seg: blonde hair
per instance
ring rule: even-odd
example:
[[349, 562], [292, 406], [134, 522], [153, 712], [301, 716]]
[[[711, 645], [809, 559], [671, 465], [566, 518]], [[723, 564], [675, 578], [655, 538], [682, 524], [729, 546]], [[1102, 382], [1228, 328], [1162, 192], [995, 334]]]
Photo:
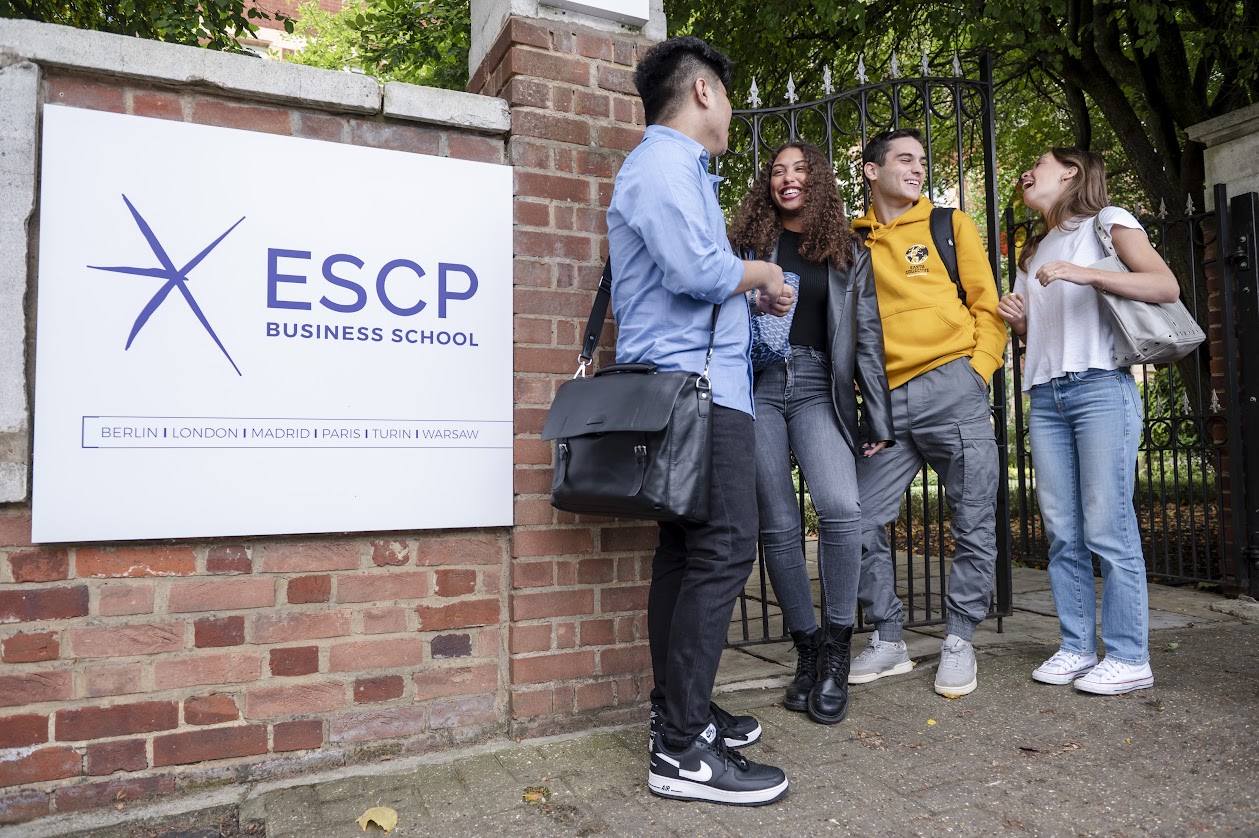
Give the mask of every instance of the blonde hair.
[[1072, 147], [1053, 147], [1050, 152], [1060, 165], [1077, 168], [1077, 175], [1068, 181], [1063, 193], [1051, 208], [1047, 210], [1034, 228], [1035, 232], [1024, 244], [1018, 260], [1019, 269], [1025, 270], [1039, 245], [1049, 231], [1073, 221], [1094, 216], [1109, 204], [1105, 167], [1102, 158], [1094, 152]]

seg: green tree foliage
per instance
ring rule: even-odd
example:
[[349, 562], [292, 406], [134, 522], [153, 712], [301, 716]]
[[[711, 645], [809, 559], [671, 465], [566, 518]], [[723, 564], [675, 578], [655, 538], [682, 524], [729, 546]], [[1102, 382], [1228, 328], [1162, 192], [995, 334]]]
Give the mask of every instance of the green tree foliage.
[[423, 85], [462, 90], [468, 81], [467, 58], [470, 41], [470, 4], [467, 0], [364, 0], [334, 14], [320, 11], [317, 2], [309, 2], [299, 7], [295, 32], [306, 40], [306, 46], [289, 58], [299, 63], [332, 69], [357, 69], [385, 81], [401, 81]]
[[259, 21], [275, 20], [291, 31], [292, 22], [282, 14], [269, 15], [245, 0], [207, 0], [203, 2], [178, 2], [173, 0], [44, 0], [0, 0], [0, 17], [23, 18], [87, 29], [232, 52], [243, 52], [236, 39], [242, 34], [255, 32]]

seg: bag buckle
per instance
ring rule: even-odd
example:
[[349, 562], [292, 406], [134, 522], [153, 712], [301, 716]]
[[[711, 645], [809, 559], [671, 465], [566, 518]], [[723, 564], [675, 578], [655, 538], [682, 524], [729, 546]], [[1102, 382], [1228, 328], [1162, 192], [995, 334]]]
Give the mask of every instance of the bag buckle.
[[574, 379], [586, 377], [586, 370], [592, 360], [590, 357], [583, 355], [579, 355], [578, 362], [578, 367], [572, 378]]

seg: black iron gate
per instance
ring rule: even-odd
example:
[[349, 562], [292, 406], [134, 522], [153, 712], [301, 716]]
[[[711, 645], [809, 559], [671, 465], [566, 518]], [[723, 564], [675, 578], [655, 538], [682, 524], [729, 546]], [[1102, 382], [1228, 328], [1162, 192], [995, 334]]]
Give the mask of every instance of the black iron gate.
[[[868, 191], [861, 173], [861, 151], [868, 138], [884, 130], [913, 126], [921, 130], [930, 162], [925, 193], [937, 206], [954, 206], [974, 217], [985, 237], [997, 286], [1001, 286], [1000, 229], [995, 167], [995, 138], [991, 62], [983, 61], [979, 81], [963, 78], [955, 57], [952, 76], [932, 76], [924, 56], [921, 76], [868, 83], [863, 68], [858, 68], [859, 87], [833, 94], [828, 68], [821, 82], [824, 98], [798, 103], [793, 79], [787, 86], [785, 107], [762, 107], [755, 81], [747, 99], [754, 109], [734, 111], [729, 152], [718, 161], [718, 173], [726, 177], [720, 198], [727, 208], [738, 203], [767, 154], [783, 143], [799, 137], [826, 151], [849, 209], [868, 206]], [[942, 624], [952, 546], [943, 491], [930, 468], [924, 469], [907, 493], [900, 518], [891, 528], [898, 591], [906, 604], [906, 627]], [[754, 574], [738, 603], [741, 627], [730, 640], [733, 646], [781, 640], [787, 633], [767, 579], [762, 551]], [[998, 554], [992, 615], [999, 620], [1011, 614], [1010, 533], [1001, 523], [1009, 519], [1009, 485], [1003, 479], [997, 492]], [[1007, 387], [1004, 370], [998, 370], [992, 381], [992, 411], [999, 449], [1001, 474], [1006, 472]], [[801, 518], [807, 515], [807, 487], [800, 481]]]

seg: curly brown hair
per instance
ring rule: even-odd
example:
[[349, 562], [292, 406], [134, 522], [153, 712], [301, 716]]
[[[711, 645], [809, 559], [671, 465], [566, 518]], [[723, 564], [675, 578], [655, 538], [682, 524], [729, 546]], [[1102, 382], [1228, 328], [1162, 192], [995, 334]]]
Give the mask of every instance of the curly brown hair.
[[768, 258], [779, 238], [782, 228], [779, 212], [770, 195], [771, 172], [775, 161], [785, 149], [794, 147], [802, 151], [808, 175], [804, 186], [805, 198], [802, 213], [802, 233], [800, 255], [810, 262], [830, 262], [840, 269], [851, 264], [855, 235], [850, 227], [832, 168], [825, 154], [819, 148], [803, 141], [797, 140], [782, 145], [768, 157], [752, 187], [744, 198], [730, 226], [729, 237], [736, 252], [751, 250], [763, 258]]

